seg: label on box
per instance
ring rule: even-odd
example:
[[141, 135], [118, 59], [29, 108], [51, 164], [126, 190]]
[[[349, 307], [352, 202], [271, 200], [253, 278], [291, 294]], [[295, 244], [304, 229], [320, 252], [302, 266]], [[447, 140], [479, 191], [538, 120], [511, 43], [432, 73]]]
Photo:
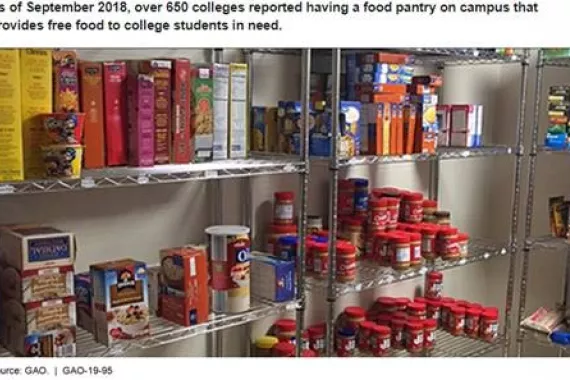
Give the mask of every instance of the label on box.
[[213, 159], [218, 160], [228, 159], [228, 142], [229, 120], [229, 93], [230, 89], [229, 76], [229, 65], [221, 64], [214, 64], [213, 69], [213, 108], [214, 118], [213, 125], [214, 129], [213, 134]]

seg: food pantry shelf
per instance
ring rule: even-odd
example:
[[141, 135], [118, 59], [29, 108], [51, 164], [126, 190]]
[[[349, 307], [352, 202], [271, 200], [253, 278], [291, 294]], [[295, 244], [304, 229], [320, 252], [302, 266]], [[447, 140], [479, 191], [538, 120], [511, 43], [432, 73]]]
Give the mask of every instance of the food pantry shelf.
[[[252, 308], [247, 312], [236, 314], [218, 314], [206, 323], [189, 327], [184, 327], [157, 317], [151, 317], [151, 336], [134, 340], [120, 342], [108, 347], [96, 342], [91, 334], [83, 330], [79, 330], [77, 336], [77, 357], [112, 357], [123, 356], [132, 351], [148, 349], [192, 338], [200, 335], [241, 325], [283, 312], [295, 310], [297, 305], [296, 301], [283, 303], [274, 303], [264, 300], [254, 299]], [[0, 357], [10, 355], [6, 352], [2, 352], [0, 347]]]
[[546, 146], [542, 146], [542, 145], [537, 147], [538, 152], [542, 153], [551, 154], [570, 154], [570, 148], [562, 149], [554, 149]]
[[533, 250], [547, 250], [566, 251], [570, 250], [570, 241], [562, 238], [558, 238], [550, 236], [543, 236], [545, 237], [535, 238], [530, 240], [530, 245]]
[[547, 334], [543, 333], [530, 329], [526, 328], [522, 328], [522, 337], [525, 343], [529, 343], [537, 345], [542, 347], [560, 350], [563, 355], [570, 355], [570, 346], [564, 346], [551, 342]]
[[[508, 254], [508, 248], [481, 240], [474, 240], [469, 243], [469, 255], [465, 258], [455, 261], [444, 261], [440, 259], [436, 260], [435, 263], [425, 265], [420, 268], [403, 271], [397, 271], [391, 268], [379, 267], [377, 264], [366, 261], [362, 261], [357, 264], [357, 279], [349, 283], [335, 283], [334, 289], [336, 297], [350, 293], [358, 292], [388, 284], [404, 281], [422, 276], [429, 270], [433, 269], [438, 270], [445, 270], [454, 268]], [[325, 280], [313, 277], [308, 277], [307, 282], [307, 288], [326, 288], [327, 284]]]
[[297, 159], [291, 158], [286, 160], [282, 159], [263, 158], [263, 159], [229, 160], [193, 164], [173, 165], [162, 165], [146, 168], [122, 167], [93, 170], [84, 170], [81, 179], [74, 179], [34, 180], [18, 182], [0, 183], [0, 195], [28, 193], [37, 193], [115, 187], [133, 186], [153, 184], [175, 183], [199, 180], [235, 178], [274, 174], [302, 173], [305, 164]]

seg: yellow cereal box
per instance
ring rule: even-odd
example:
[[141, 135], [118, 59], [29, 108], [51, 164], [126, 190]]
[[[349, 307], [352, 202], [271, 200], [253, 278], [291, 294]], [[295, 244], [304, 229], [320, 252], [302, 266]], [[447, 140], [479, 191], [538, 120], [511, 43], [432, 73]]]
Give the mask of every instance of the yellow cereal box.
[[28, 49], [23, 49], [20, 54], [21, 82], [21, 109], [23, 128], [24, 161], [25, 175], [26, 179], [38, 178], [42, 176], [43, 172], [43, 165], [41, 151], [42, 140], [44, 135], [43, 127], [39, 115], [52, 112], [52, 106], [53, 102], [52, 95], [52, 50]]
[[248, 113], [248, 95], [247, 91], [248, 75], [248, 68], [247, 64], [232, 63], [230, 66], [230, 120], [229, 143], [229, 158], [246, 158], [249, 146]]
[[17, 181], [24, 180], [22, 137], [21, 101], [20, 82], [20, 59], [18, 50], [10, 49], [12, 50], [0, 50], [0, 181]]

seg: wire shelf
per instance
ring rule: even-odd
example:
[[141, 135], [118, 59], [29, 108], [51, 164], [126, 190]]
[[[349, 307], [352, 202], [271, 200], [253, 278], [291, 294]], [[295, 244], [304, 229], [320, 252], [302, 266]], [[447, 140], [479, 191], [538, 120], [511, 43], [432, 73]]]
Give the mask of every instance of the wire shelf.
[[542, 347], [554, 349], [558, 350], [565, 355], [570, 355], [570, 345], [566, 346], [554, 343], [549, 339], [548, 334], [539, 332], [528, 328], [521, 327], [522, 333], [522, 338], [524, 343], [526, 344], [528, 343], [537, 345]]
[[549, 236], [545, 236], [543, 237], [535, 238], [530, 240], [528, 245], [534, 250], [547, 250], [566, 251], [570, 250], [570, 241], [565, 239]]
[[555, 149], [541, 145], [537, 147], [537, 151], [541, 153], [548, 154], [570, 154], [570, 148], [562, 149]]
[[297, 158], [291, 157], [286, 160], [275, 158], [265, 157], [240, 160], [228, 160], [203, 163], [176, 165], [162, 165], [146, 168], [135, 168], [127, 167], [109, 168], [94, 170], [84, 170], [81, 179], [35, 180], [18, 182], [0, 183], [0, 195], [52, 192], [101, 188], [107, 188], [156, 184], [177, 183], [200, 180], [250, 177], [259, 175], [301, 173], [304, 169], [304, 163]]
[[[374, 263], [367, 261], [362, 261], [357, 264], [357, 277], [355, 281], [348, 283], [335, 283], [334, 288], [336, 297], [351, 293], [363, 291], [385, 285], [417, 278], [422, 276], [430, 270], [446, 270], [461, 267], [465, 265], [487, 260], [497, 257], [509, 254], [507, 247], [480, 240], [474, 240], [469, 243], [469, 255], [461, 260], [451, 261], [444, 261], [438, 258], [433, 264], [426, 264], [421, 267], [403, 271], [397, 271], [391, 268], [381, 267]], [[310, 289], [315, 288], [326, 289], [327, 285], [326, 280], [314, 277], [307, 277], [307, 287]]]
[[[78, 357], [115, 357], [124, 356], [129, 352], [153, 348], [192, 338], [201, 335], [238, 326], [267, 317], [296, 309], [298, 302], [274, 303], [266, 300], [252, 299], [253, 307], [246, 312], [237, 314], [216, 314], [208, 322], [198, 325], [185, 327], [154, 316], [150, 317], [151, 335], [140, 339], [118, 342], [109, 347], [96, 342], [91, 334], [85, 330], [79, 329], [76, 337]], [[0, 348], [0, 357], [6, 357], [11, 355]]]

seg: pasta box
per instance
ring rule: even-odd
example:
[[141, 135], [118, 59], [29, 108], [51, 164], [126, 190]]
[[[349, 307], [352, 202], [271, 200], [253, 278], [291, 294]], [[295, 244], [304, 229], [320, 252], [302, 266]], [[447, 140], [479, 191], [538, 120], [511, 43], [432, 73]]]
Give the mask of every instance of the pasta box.
[[92, 303], [95, 337], [101, 343], [109, 345], [116, 341], [133, 339], [149, 335], [150, 331], [149, 320], [148, 291], [148, 281], [146, 263], [124, 258], [123, 260], [113, 261], [93, 265], [89, 268], [93, 288]]
[[31, 226], [16, 226], [0, 230], [0, 248], [5, 264], [21, 271], [44, 269], [68, 265], [73, 265], [75, 257], [75, 242], [73, 233], [69, 232], [65, 232], [51, 227]]
[[184, 326], [190, 326], [208, 321], [209, 309], [209, 296], [207, 255], [205, 247], [188, 247], [166, 249], [161, 251], [161, 272], [162, 286], [159, 298], [161, 317]]
[[14, 299], [24, 303], [41, 301], [48, 299], [69, 297], [74, 295], [73, 266], [67, 265], [65, 266], [21, 271], [9, 266], [0, 271], [0, 290], [3, 299]]
[[295, 265], [293, 261], [287, 261], [275, 257], [262, 255], [252, 255], [251, 266], [251, 275], [252, 293], [260, 297], [277, 302], [283, 302], [292, 300], [295, 295]]
[[84, 273], [76, 274], [74, 282], [75, 286], [76, 306], [77, 322], [78, 326], [89, 332], [93, 332], [92, 293], [92, 287], [90, 274], [88, 272]]

